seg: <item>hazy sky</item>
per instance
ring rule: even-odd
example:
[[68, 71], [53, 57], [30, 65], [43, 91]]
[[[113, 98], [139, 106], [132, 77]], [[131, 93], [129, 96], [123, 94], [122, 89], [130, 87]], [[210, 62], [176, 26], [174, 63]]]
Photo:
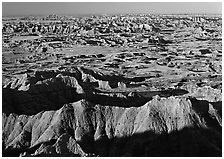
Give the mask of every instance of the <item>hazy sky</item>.
[[221, 14], [222, 6], [221, 2], [2, 2], [2, 16], [17, 15], [36, 15], [59, 14], [72, 14], [76, 15], [81, 14], [100, 14], [104, 13], [108, 14], [125, 13], [168, 13], [166, 14], [175, 13], [196, 13], [207, 14], [205, 13], [212, 14]]

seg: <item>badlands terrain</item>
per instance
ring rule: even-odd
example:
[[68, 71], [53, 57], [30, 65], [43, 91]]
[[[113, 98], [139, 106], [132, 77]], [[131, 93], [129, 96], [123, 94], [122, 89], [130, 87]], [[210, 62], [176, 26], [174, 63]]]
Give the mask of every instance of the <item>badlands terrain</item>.
[[78, 17], [50, 15], [43, 17], [3, 17], [2, 24], [2, 146], [3, 156], [56, 156], [60, 157], [71, 156], [180, 156], [222, 156], [222, 47], [221, 16], [217, 15], [107, 15]]

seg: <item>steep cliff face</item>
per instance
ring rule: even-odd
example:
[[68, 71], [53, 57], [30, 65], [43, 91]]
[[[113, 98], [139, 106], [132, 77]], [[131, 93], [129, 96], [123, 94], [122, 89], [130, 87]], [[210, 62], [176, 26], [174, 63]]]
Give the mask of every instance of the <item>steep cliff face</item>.
[[[186, 85], [181, 88], [184, 92], [178, 94], [178, 89], [174, 90], [140, 91], [139, 92], [123, 91], [126, 87], [119, 87], [120, 84], [111, 85], [110, 78], [93, 72], [84, 71], [80, 68], [72, 73], [64, 72], [36, 72], [33, 74], [26, 74], [22, 76], [18, 76], [10, 81], [3, 81], [3, 104], [2, 127], [3, 156], [114, 156], [221, 156], [222, 148], [221, 139], [222, 117], [221, 91], [210, 87], [199, 87], [192, 85]], [[122, 79], [124, 83], [132, 79]]]
[[[6, 150], [20, 150], [27, 155], [30, 149], [36, 149], [31, 155], [38, 156], [47, 156], [51, 154], [57, 156], [61, 156], [64, 151], [60, 150], [65, 148], [66, 155], [77, 155], [84, 156], [90, 154], [94, 154], [102, 156], [128, 156], [137, 145], [141, 144], [145, 149], [138, 150], [144, 155], [149, 154], [147, 147], [152, 148], [151, 144], [147, 145], [146, 142], [152, 142], [158, 146], [157, 140], [171, 144], [170, 137], [179, 142], [176, 146], [181, 145], [184, 152], [177, 152], [178, 155], [184, 155], [181, 153], [188, 153], [184, 149], [191, 145], [180, 142], [188, 142], [180, 136], [189, 137], [189, 140], [193, 140], [194, 133], [198, 134], [198, 141], [191, 141], [198, 145], [196, 150], [192, 150], [194, 155], [201, 155], [200, 152], [205, 143], [210, 145], [210, 142], [214, 142], [213, 147], [215, 155], [220, 155], [221, 151], [220, 143], [221, 123], [221, 104], [205, 102], [195, 99], [177, 98], [173, 97], [165, 98], [161, 98], [157, 97], [148, 102], [144, 106], [125, 108], [113, 106], [105, 106], [91, 103], [85, 100], [81, 100], [70, 104], [65, 104], [61, 109], [54, 111], [45, 111], [32, 116], [11, 114], [3, 116], [3, 141]], [[213, 135], [204, 141], [200, 133], [205, 134], [205, 138], [208, 137], [207, 133]], [[116, 142], [121, 142], [124, 146], [121, 150], [119, 147], [120, 145]], [[161, 150], [160, 153], [153, 155], [165, 155]], [[144, 134], [147, 137], [142, 144]], [[168, 155], [176, 155], [171, 153]]]

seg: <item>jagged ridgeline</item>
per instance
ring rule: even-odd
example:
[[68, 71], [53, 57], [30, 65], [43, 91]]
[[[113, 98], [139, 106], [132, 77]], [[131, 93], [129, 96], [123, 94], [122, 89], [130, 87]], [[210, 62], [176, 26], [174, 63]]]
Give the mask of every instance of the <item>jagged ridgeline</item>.
[[15, 76], [10, 80], [3, 81], [3, 116], [2, 120], [3, 126], [2, 132], [3, 148], [3, 156], [221, 156], [222, 143], [221, 136], [222, 123], [221, 112], [221, 91], [209, 86], [199, 87], [195, 84], [191, 84], [187, 83], [178, 89], [168, 90], [146, 90], [138, 92], [127, 92], [126, 85], [137, 79], [111, 76], [81, 67], [76, 67], [71, 72], [54, 70], [28, 72], [24, 74]]
[[172, 15], [134, 14], [120, 15], [60, 16], [53, 14], [48, 16], [2, 17], [2, 152], [5, 157], [13, 156], [56, 157], [83, 156], [130, 156], [185, 157], [189, 156], [198, 157], [222, 157], [222, 17], [218, 15]]

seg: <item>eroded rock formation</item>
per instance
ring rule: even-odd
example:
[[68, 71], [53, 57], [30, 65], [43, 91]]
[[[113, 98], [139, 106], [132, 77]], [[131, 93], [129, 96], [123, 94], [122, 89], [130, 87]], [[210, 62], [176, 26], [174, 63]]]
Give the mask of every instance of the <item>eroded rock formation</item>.
[[[112, 92], [113, 88], [105, 87], [103, 89], [111, 92], [104, 92], [97, 90], [102, 87], [102, 80], [99, 80], [100, 76], [95, 78], [89, 73], [84, 73], [81, 68], [77, 68], [76, 73], [70, 74], [63, 72], [55, 72], [44, 76], [47, 72], [42, 72], [43, 76], [38, 73], [33, 73], [22, 76], [17, 76], [18, 79], [7, 83], [3, 89], [3, 155], [8, 156], [14, 155], [29, 156], [204, 156], [221, 156], [221, 130], [222, 126], [221, 107], [221, 95], [219, 90], [209, 87], [198, 88], [192, 85], [185, 86], [187, 90], [184, 95], [174, 95], [162, 90], [158, 91], [138, 92], [133, 93], [121, 92]], [[166, 96], [162, 97], [164, 93]], [[212, 98], [213, 93], [215, 97]]]
[[189, 156], [222, 156], [222, 150], [222, 22], [222, 15], [121, 15], [81, 17], [50, 15], [46, 17], [4, 17], [2, 26], [2, 148], [3, 156], [55, 156], [59, 157], [72, 156], [178, 156], [182, 157]]

